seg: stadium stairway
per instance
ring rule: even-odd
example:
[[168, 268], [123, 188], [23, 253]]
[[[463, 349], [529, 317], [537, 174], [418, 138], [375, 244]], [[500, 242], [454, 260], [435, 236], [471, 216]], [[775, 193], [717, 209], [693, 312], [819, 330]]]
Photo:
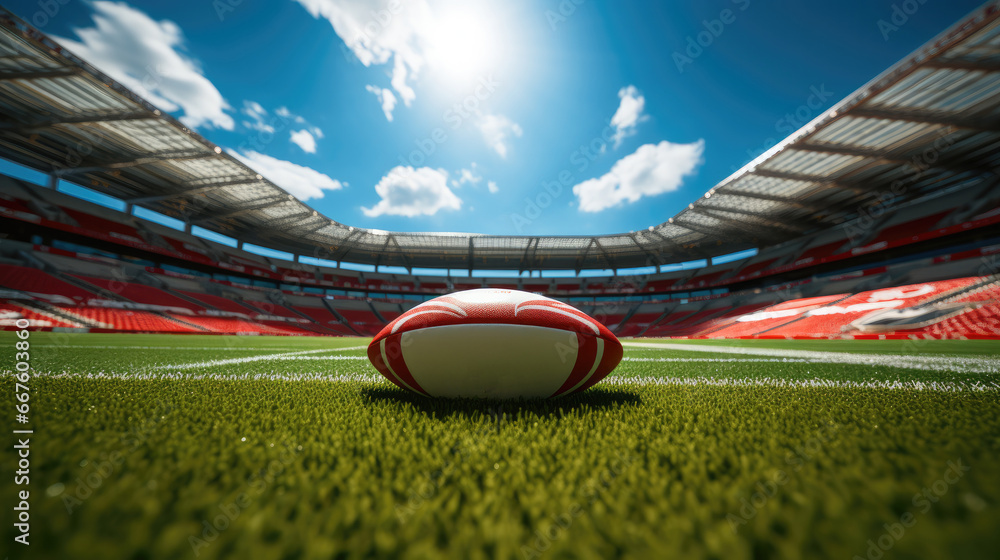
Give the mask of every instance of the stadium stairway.
[[617, 335], [621, 335], [621, 334], [625, 329], [628, 322], [641, 306], [641, 304], [631, 307], [627, 312], [621, 319], [613, 332]]
[[283, 307], [298, 316], [307, 321], [306, 323], [296, 323], [295, 326], [300, 329], [304, 329], [312, 333], [324, 335], [339, 334], [339, 333], [320, 324], [315, 319], [304, 312], [299, 308], [286, 302]]
[[371, 301], [367, 301], [367, 303], [372, 312], [384, 325], [389, 323], [379, 312]]
[[644, 329], [635, 336], [642, 337], [652, 328], [663, 320], [671, 314], [672, 308], [667, 308], [654, 320], [649, 323]]
[[364, 336], [356, 330], [344, 316], [340, 314], [337, 310], [326, 298], [322, 298], [322, 302], [326, 307], [337, 319], [340, 323], [356, 336]]
[[696, 314], [697, 310], [678, 310], [679, 305], [672, 308], [665, 311], [663, 316], [655, 323], [651, 324], [649, 329], [647, 331], [651, 330], [656, 331], [663, 328], [675, 325], [677, 325]]
[[83, 290], [93, 293], [105, 299], [113, 301], [128, 301], [118, 295], [104, 288], [89, 283], [78, 278], [71, 273], [64, 271], [51, 270], [50, 274], [65, 282]]
[[156, 315], [157, 315], [166, 320], [171, 321], [190, 328], [196, 331], [200, 331], [206, 333], [211, 333], [211, 330], [203, 326], [190, 321], [185, 320], [180, 316], [162, 312], [151, 312]]

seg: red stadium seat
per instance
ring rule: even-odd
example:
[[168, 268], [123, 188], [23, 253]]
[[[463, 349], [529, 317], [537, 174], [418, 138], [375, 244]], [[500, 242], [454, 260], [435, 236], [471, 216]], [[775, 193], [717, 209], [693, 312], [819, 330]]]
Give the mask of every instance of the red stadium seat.
[[270, 315], [289, 318], [301, 319], [301, 317], [284, 306], [269, 302], [243, 299], [242, 303], [247, 306], [253, 309], [259, 314]]
[[[204, 332], [200, 329], [145, 311], [102, 308], [76, 307], [78, 308], [61, 308], [61, 310], [71, 316], [75, 316], [96, 321], [118, 331], [164, 333]], [[188, 321], [186, 315], [183, 321]]]
[[110, 220], [70, 208], [66, 207], [60, 208], [75, 221], [78, 223], [81, 228], [119, 238], [127, 241], [144, 243], [142, 237], [134, 227], [118, 222]]
[[799, 299], [781, 303], [731, 318], [730, 323], [710, 333], [711, 337], [736, 338], [760, 334], [794, 320], [809, 311], [845, 298], [849, 294], [837, 294], [827, 296]]
[[916, 234], [923, 233], [930, 230], [947, 215], [952, 211], [948, 210], [906, 222], [886, 228], [879, 232], [874, 242], [883, 241], [890, 242], [914, 236]]
[[40, 270], [32, 268], [12, 265], [0, 265], [0, 286], [32, 294], [62, 296], [79, 304], [86, 304], [90, 299], [100, 298], [96, 294], [77, 287]]
[[173, 316], [176, 318], [183, 321], [197, 325], [211, 332], [219, 334], [248, 334], [271, 335], [284, 335], [289, 333], [285, 330], [273, 328], [263, 324], [246, 320], [230, 317], [186, 316]]
[[353, 333], [336, 318], [328, 309], [319, 307], [309, 307], [299, 306], [297, 310], [312, 318], [316, 324], [336, 334], [343, 335], [352, 335]]
[[834, 255], [837, 250], [843, 246], [844, 246], [847, 241], [845, 239], [825, 244], [808, 249], [796, 258], [795, 262], [811, 261]]
[[204, 307], [197, 304], [175, 296], [161, 289], [137, 283], [72, 274], [76, 278], [113, 293], [136, 303], [166, 307], [176, 307], [188, 309], [198, 312], [205, 311]]
[[223, 311], [248, 315], [257, 312], [232, 300], [223, 297], [207, 294], [178, 290], [182, 294], [202, 302], [218, 310]]
[[69, 323], [55, 316], [45, 315], [15, 304], [0, 302], [0, 327], [12, 327], [17, 325], [18, 320], [23, 319], [28, 319], [30, 328], [65, 327], [78, 327], [82, 325], [78, 323]]

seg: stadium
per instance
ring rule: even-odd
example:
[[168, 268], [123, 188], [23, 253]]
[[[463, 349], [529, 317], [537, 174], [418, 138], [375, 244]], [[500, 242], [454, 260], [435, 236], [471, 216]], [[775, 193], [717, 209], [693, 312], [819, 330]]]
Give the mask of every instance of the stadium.
[[[12, 558], [814, 558], [994, 558], [1000, 551], [1000, 382], [1000, 5], [988, 1], [654, 227], [613, 235], [506, 235], [396, 232], [351, 226], [319, 212], [10, 11], [0, 11], [0, 155], [13, 171], [0, 176], [0, 324], [4, 328], [3, 398], [14, 434], [2, 453], [6, 552]], [[372, 337], [412, 307], [448, 293], [486, 287], [537, 293], [567, 303], [599, 321], [623, 341], [626, 357], [607, 379], [583, 393], [544, 401], [439, 400], [406, 393], [378, 375], [364, 351]], [[30, 429], [30, 481], [19, 482], [18, 440]], [[85, 186], [113, 204], [75, 195], [65, 185]], [[30, 340], [30, 377], [18, 377], [21, 356]]]

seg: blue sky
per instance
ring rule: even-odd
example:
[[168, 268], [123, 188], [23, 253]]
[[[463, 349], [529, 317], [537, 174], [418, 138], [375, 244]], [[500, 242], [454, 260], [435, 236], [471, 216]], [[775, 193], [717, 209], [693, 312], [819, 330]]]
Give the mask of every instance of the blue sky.
[[169, 2], [68, 2], [50, 14], [36, 1], [7, 3], [8, 8], [331, 218], [350, 225], [400, 231], [455, 231], [497, 234], [598, 234], [637, 230], [663, 222], [735, 170], [978, 6], [979, 2], [855, 1], [774, 5], [757, 0], [599, 2], [595, 0], [394, 0], [179, 1]]

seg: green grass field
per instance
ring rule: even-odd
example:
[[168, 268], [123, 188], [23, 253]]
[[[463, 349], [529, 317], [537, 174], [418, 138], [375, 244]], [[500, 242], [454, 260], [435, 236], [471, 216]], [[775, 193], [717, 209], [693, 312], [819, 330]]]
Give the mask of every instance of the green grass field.
[[623, 363], [608, 379], [582, 395], [552, 401], [500, 402], [433, 400], [406, 394], [380, 377], [364, 356], [365, 339], [31, 334], [30, 422], [15, 423], [14, 334], [0, 332], [0, 398], [9, 429], [31, 428], [30, 546], [13, 543], [17, 457], [10, 431], [0, 456], [4, 555], [14, 558], [265, 558], [547, 558], [998, 558], [1000, 549], [1000, 343], [964, 341], [925, 342], [871, 341], [628, 341]]

